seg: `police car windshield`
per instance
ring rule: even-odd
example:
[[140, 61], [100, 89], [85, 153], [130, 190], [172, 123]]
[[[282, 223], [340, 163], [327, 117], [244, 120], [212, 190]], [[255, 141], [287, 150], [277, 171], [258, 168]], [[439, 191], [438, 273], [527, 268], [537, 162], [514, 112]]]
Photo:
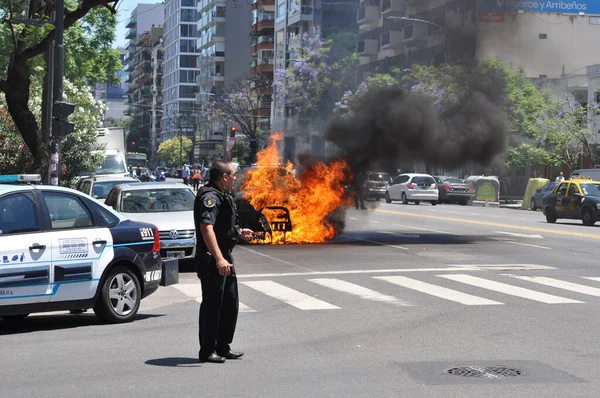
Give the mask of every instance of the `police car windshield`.
[[116, 174], [127, 173], [126, 166], [121, 155], [117, 154], [112, 155], [104, 155], [104, 159], [102, 163], [98, 168], [97, 172], [103, 174]]
[[580, 186], [584, 195], [589, 196], [600, 196], [600, 184], [588, 183], [583, 183], [585, 184], [580, 184]]
[[146, 189], [139, 189], [123, 192], [121, 202], [121, 211], [124, 213], [151, 213], [168, 212], [189, 211], [193, 210], [195, 196], [189, 188], [175, 188], [161, 189], [150, 188]]

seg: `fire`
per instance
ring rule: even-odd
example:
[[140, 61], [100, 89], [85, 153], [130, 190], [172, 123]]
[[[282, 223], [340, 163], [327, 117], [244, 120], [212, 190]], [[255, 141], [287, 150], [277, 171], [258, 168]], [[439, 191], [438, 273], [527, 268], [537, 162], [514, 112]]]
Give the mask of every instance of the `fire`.
[[[347, 202], [343, 181], [345, 177], [347, 165], [341, 160], [328, 163], [318, 163], [302, 171], [300, 175], [296, 177], [292, 162], [283, 163], [278, 151], [276, 143], [282, 139], [282, 134], [278, 133], [271, 136], [269, 146], [257, 154], [257, 168], [249, 171], [242, 185], [242, 189], [245, 193], [244, 197], [257, 210], [263, 209], [263, 213], [270, 223], [282, 212], [264, 209], [269, 206], [285, 206], [289, 211], [293, 230], [285, 235], [285, 242], [292, 243], [319, 243], [334, 237], [338, 232], [332, 224], [327, 220], [327, 216]], [[273, 232], [273, 243], [284, 243], [284, 232]]]

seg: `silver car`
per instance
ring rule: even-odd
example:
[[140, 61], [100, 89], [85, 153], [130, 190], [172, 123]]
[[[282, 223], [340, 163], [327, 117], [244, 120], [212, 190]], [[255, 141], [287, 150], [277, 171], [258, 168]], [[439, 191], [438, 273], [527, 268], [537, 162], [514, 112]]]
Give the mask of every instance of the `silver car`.
[[112, 207], [126, 217], [132, 220], [152, 223], [158, 227], [159, 231], [161, 248], [160, 252], [163, 258], [193, 258], [195, 254], [195, 229], [193, 211], [195, 196], [191, 188], [181, 183], [134, 183], [115, 186], [108, 195], [104, 204]]
[[439, 198], [439, 192], [436, 182], [432, 176], [427, 174], [418, 174], [411, 173], [407, 174], [403, 174], [395, 178], [387, 188], [385, 195], [386, 202], [390, 203], [395, 200], [399, 200], [406, 204], [412, 202], [418, 205], [422, 201], [429, 201], [434, 207], [437, 203]]

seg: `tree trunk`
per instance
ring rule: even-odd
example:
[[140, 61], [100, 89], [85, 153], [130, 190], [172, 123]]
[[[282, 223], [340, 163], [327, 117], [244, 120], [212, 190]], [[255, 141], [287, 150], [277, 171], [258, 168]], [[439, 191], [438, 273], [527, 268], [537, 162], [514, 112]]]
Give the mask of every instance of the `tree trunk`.
[[16, 54], [9, 66], [7, 76], [7, 80], [3, 87], [9, 112], [17, 128], [21, 134], [25, 143], [29, 149], [34, 160], [33, 168], [38, 173], [42, 175], [42, 180], [45, 180], [49, 171], [48, 169], [50, 152], [48, 147], [45, 143], [44, 137], [38, 126], [34, 115], [29, 108], [30, 78], [30, 69], [27, 63], [27, 59], [21, 54]]
[[256, 157], [258, 150], [258, 139], [255, 134], [253, 139], [250, 139], [250, 164], [254, 164], [256, 161]]

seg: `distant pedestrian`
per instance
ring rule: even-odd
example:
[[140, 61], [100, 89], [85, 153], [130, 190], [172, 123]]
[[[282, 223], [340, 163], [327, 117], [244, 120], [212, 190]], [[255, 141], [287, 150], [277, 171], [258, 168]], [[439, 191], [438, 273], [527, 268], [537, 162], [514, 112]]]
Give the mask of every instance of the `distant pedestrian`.
[[186, 163], [185, 165], [184, 163], [182, 171], [182, 175], [183, 181], [185, 185], [188, 185], [190, 174], [190, 170]]
[[555, 182], [555, 183], [559, 183], [565, 180], [563, 173], [564, 172], [560, 172], [560, 174], [556, 177]]
[[366, 210], [366, 205], [365, 207], [364, 199], [366, 187], [366, 175], [362, 172], [358, 172], [354, 177], [352, 185], [353, 186], [355, 207], [358, 209]]
[[200, 184], [201, 177], [200, 170], [198, 169], [194, 169], [192, 175], [192, 182], [193, 190], [197, 192]]

